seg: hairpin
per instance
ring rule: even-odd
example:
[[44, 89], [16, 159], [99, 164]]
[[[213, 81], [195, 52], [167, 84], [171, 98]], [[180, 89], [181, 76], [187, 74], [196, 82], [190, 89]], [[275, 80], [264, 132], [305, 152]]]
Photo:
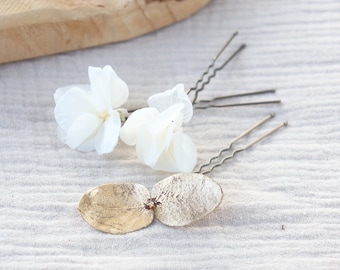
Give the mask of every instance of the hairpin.
[[[162, 223], [169, 226], [184, 226], [189, 225], [207, 215], [217, 208], [221, 202], [223, 197], [223, 192], [221, 186], [216, 182], [205, 175], [211, 172], [216, 167], [221, 165], [236, 154], [249, 148], [288, 124], [287, 121], [283, 123], [259, 137], [245, 146], [234, 150], [230, 156], [223, 157], [224, 153], [232, 148], [234, 143], [247, 135], [252, 131], [274, 116], [274, 114], [271, 114], [234, 139], [226, 148], [222, 149], [218, 155], [213, 157], [207, 163], [202, 165], [195, 173], [187, 173], [175, 174], [162, 180], [155, 184], [151, 190], [151, 195], [144, 185], [129, 183], [115, 183], [98, 186], [84, 193], [79, 203], [78, 209], [81, 215], [86, 222], [97, 230], [113, 234], [123, 234], [141, 229], [146, 227], [152, 223], [155, 217]], [[203, 170], [204, 168], [210, 166], [210, 168]]]
[[[224, 68], [235, 56], [245, 48], [245, 44], [243, 44], [219, 66], [215, 67], [218, 60], [228, 46], [237, 34], [236, 31], [229, 40], [223, 46], [197, 81], [195, 85], [186, 92], [183, 84], [176, 85], [173, 89], [160, 93], [155, 94], [148, 99], [148, 107], [130, 111], [130, 115], [121, 129], [120, 134], [121, 140], [128, 145], [135, 146], [138, 159], [144, 164], [156, 170], [171, 172], [191, 172], [195, 166], [197, 161], [197, 151], [194, 143], [189, 136], [184, 133], [182, 125], [189, 122], [192, 118], [194, 109], [205, 109], [213, 107], [218, 108], [224, 107], [239, 106], [275, 103], [280, 103], [280, 100], [258, 101], [254, 102], [230, 104], [221, 104], [220, 101], [231, 98], [252, 95], [257, 95], [276, 92], [272, 89], [217, 97], [210, 100], [202, 100], [198, 101], [198, 95], [218, 72]], [[194, 97], [190, 101], [189, 94], [194, 92]]]
[[281, 100], [270, 100], [256, 101], [239, 103], [219, 104], [219, 101], [232, 98], [239, 97], [256, 95], [272, 93], [274, 93], [277, 91], [274, 89], [267, 89], [269, 90], [264, 90], [248, 92], [241, 93], [222, 96], [217, 97], [209, 100], [198, 100], [200, 101], [194, 103], [194, 109], [198, 109], [217, 108], [236, 107], [240, 106], [259, 105], [281, 103]]
[[[274, 89], [246, 92], [235, 94], [221, 96], [213, 98], [209, 100], [198, 100], [199, 93], [203, 91], [205, 88], [217, 74], [220, 71], [226, 67], [242, 50], [246, 48], [246, 44], [241, 44], [236, 51], [233, 52], [222, 64], [215, 68], [217, 62], [234, 39], [238, 34], [238, 32], [234, 32], [232, 35], [212, 59], [211, 62], [206, 69], [201, 75], [193, 87], [189, 88], [186, 92], [188, 96], [192, 93], [194, 93], [191, 103], [192, 103], [195, 109], [219, 108], [240, 106], [259, 105], [281, 103], [281, 100], [267, 100], [250, 102], [242, 103], [233, 103], [221, 104], [216, 102], [237, 97], [252, 96], [266, 94], [270, 93], [274, 93], [277, 91]], [[177, 84], [173, 89], [165, 91], [164, 93], [168, 93], [168, 95], [165, 100], [172, 101], [172, 103], [179, 101], [179, 97], [175, 98], [175, 95], [172, 96], [167, 92], [177, 92], [177, 95], [181, 95], [183, 101], [184, 96], [181, 92], [185, 92], [183, 84]], [[149, 98], [148, 103], [149, 107], [153, 107], [155, 105], [150, 104], [150, 100], [155, 96], [162, 95], [163, 93], [159, 93]], [[129, 109], [128, 112], [131, 113], [135, 112], [138, 109]]]
[[[129, 115], [127, 110], [120, 108], [127, 100], [129, 93], [128, 86], [118, 76], [110, 66], [106, 66], [102, 69], [93, 67], [88, 68], [90, 85], [73, 85], [57, 89], [54, 95], [56, 106], [54, 112], [59, 129], [58, 133], [61, 140], [71, 148], [84, 152], [95, 151], [99, 154], [111, 153], [118, 142], [119, 136], [127, 145], [135, 145], [138, 158], [142, 163], [156, 170], [175, 172], [191, 172], [197, 162], [197, 153], [195, 145], [191, 138], [183, 132], [182, 124], [190, 121], [194, 109], [205, 109], [211, 107], [224, 107], [276, 103], [280, 100], [252, 102], [233, 104], [220, 104], [219, 101], [234, 97], [262, 94], [275, 92], [275, 90], [260, 91], [217, 97], [210, 100], [197, 101], [198, 95], [218, 72], [224, 68], [235, 56], [245, 48], [244, 43], [226, 60], [219, 66], [215, 68], [217, 61], [237, 34], [236, 31], [213, 59], [211, 63], [192, 88], [185, 92], [183, 83], [176, 85], [173, 89], [151, 96], [148, 100], [149, 107], [135, 110]], [[188, 96], [191, 92], [195, 94], [192, 101]]]
[[194, 96], [192, 100], [192, 105], [193, 103], [195, 109], [205, 109], [211, 107], [219, 108], [226, 107], [257, 105], [280, 103], [280, 100], [272, 100], [249, 102], [245, 103], [223, 104], [215, 104], [215, 102], [227, 99], [238, 97], [258, 95], [270, 93], [274, 93], [277, 91], [275, 89], [247, 92], [236, 94], [217, 97], [210, 100], [201, 100], [197, 101], [199, 93], [205, 89], [205, 86], [209, 84], [212, 78], [214, 78], [218, 72], [225, 68], [225, 66], [231, 62], [242, 50], [246, 48], [246, 44], [241, 44], [222, 64], [217, 67], [215, 67], [218, 60], [222, 55], [226, 49], [231, 43], [238, 34], [237, 30], [232, 35], [226, 42], [211, 61], [207, 68], [196, 82], [194, 86], [187, 91], [187, 95], [194, 92]]

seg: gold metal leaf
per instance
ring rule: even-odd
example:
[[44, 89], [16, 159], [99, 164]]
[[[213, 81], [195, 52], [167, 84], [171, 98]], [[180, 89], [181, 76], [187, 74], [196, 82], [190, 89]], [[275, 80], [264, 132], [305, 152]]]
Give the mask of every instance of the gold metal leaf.
[[146, 227], [151, 224], [154, 218], [154, 211], [145, 208], [144, 204], [150, 196], [148, 191], [144, 185], [128, 183], [119, 183], [117, 184], [109, 184], [98, 186], [86, 192], [80, 200], [78, 208], [84, 220], [97, 230], [113, 234], [122, 234], [134, 231]]
[[155, 208], [155, 215], [159, 221], [169, 226], [183, 226], [188, 225], [202, 218], [214, 210], [221, 202], [223, 195], [220, 185], [208, 177], [201, 174], [193, 173], [184, 173], [171, 176], [155, 184], [151, 191], [151, 197], [156, 198], [159, 204]]

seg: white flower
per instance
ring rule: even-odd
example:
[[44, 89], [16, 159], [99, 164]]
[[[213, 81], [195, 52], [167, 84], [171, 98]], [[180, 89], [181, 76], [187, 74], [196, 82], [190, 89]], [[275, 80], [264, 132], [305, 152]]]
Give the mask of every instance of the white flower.
[[166, 92], [159, 93], [149, 97], [148, 102], [149, 107], [153, 107], [157, 109], [157, 110], [161, 112], [163, 111], [172, 105], [178, 103], [182, 103], [184, 106], [182, 110], [183, 116], [183, 122], [185, 123], [189, 122], [193, 115], [193, 108], [192, 103], [189, 98], [187, 94], [185, 92], [184, 85], [182, 84], [177, 84], [173, 89], [165, 91]]
[[126, 102], [129, 92], [127, 85], [122, 81], [114, 71], [111, 66], [105, 66], [103, 69], [89, 66], [88, 71], [90, 81], [90, 85], [73, 85], [57, 89], [54, 95], [56, 106], [54, 112], [56, 120], [59, 126], [59, 136], [61, 140], [71, 148], [84, 152], [95, 151], [99, 154], [103, 154], [111, 152], [117, 144], [121, 125], [121, 121], [119, 113], [116, 109]]
[[196, 164], [197, 158], [196, 148], [193, 142], [189, 136], [183, 133], [182, 123], [189, 121], [192, 115], [192, 105], [189, 99], [185, 93], [183, 85], [178, 85], [173, 89], [149, 98], [148, 102], [151, 107], [138, 110], [131, 114], [122, 128], [120, 133], [120, 137], [127, 145], [136, 145], [136, 150], [138, 158], [141, 162], [156, 170], [175, 172], [191, 172]]

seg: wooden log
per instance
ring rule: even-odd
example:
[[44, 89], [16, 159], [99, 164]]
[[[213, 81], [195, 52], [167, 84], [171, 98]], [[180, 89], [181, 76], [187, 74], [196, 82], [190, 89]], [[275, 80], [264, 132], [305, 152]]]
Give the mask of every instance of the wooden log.
[[161, 28], [186, 18], [206, 5], [211, 0], [47, 0], [2, 0], [0, 4], [0, 63], [14, 61], [79, 49], [109, 43], [127, 40]]

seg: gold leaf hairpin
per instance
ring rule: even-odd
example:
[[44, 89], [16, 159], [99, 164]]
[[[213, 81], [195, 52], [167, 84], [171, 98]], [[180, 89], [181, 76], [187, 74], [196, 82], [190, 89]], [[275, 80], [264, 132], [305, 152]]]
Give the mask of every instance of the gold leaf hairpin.
[[[146, 227], [151, 224], [155, 217], [162, 223], [169, 226], [183, 226], [191, 224], [207, 215], [217, 208], [222, 201], [223, 195], [222, 189], [219, 184], [204, 174], [209, 173], [216, 167], [221, 165], [236, 154], [249, 148], [288, 124], [289, 123], [285, 122], [267, 132], [250, 143], [243, 147], [233, 150], [229, 156], [224, 156], [224, 153], [232, 148], [233, 144], [270, 119], [275, 115], [270, 114], [237, 137], [226, 148], [222, 149], [218, 155], [210, 159], [209, 162], [201, 166], [198, 171], [191, 173], [183, 173], [170, 176], [162, 180], [155, 184], [150, 193], [144, 185], [129, 183], [115, 183], [98, 186], [84, 193], [79, 203], [79, 210], [84, 220], [97, 230], [113, 234], [122, 234], [138, 230]], [[205, 171], [202, 169], [211, 166]]]

